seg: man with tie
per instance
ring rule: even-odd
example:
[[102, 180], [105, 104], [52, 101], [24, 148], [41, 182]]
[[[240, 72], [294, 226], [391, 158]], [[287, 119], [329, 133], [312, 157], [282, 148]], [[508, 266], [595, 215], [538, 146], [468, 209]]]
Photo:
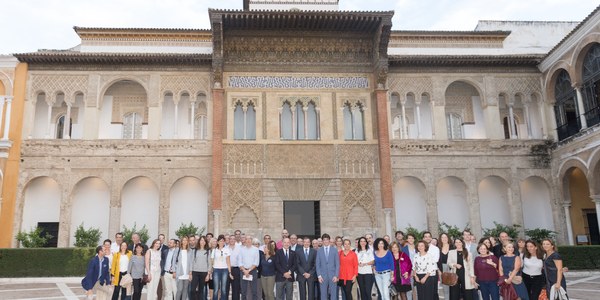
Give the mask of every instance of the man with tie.
[[312, 248], [310, 238], [307, 237], [303, 239], [303, 247], [298, 246], [296, 249], [297, 263], [298, 267], [297, 269], [300, 300], [310, 300], [314, 299], [314, 282], [316, 278], [316, 250]]
[[276, 274], [275, 278], [276, 284], [276, 300], [292, 300], [293, 291], [294, 273], [297, 269], [297, 262], [296, 253], [290, 250], [290, 239], [285, 237], [282, 241], [282, 249], [278, 249], [275, 256], [275, 266]]
[[323, 234], [322, 237], [323, 247], [319, 248], [317, 253], [316, 268], [319, 284], [320, 282], [321, 300], [338, 300], [338, 289], [337, 285], [340, 266], [339, 256], [336, 248], [330, 245], [330, 236], [327, 234]]

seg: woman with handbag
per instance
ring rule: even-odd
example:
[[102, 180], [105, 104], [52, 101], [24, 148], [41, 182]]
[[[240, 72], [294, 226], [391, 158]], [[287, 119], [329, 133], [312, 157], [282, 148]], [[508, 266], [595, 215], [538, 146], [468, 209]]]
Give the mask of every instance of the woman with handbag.
[[411, 285], [411, 281], [412, 263], [409, 256], [400, 250], [400, 246], [397, 242], [393, 242], [390, 246], [391, 251], [394, 258], [394, 270], [392, 278], [392, 283], [397, 293], [397, 298], [400, 298], [402, 300], [407, 300], [407, 292], [412, 289]]
[[161, 261], [160, 240], [155, 239], [152, 244], [152, 245], [145, 255], [145, 259], [146, 273], [148, 276], [148, 281], [147, 300], [156, 300], [158, 296], [157, 293], [160, 280], [161, 272]]
[[[449, 268], [447, 264], [448, 255], [449, 251], [454, 248], [453, 244], [448, 234], [442, 233], [439, 238], [440, 244], [440, 257], [438, 263], [438, 275], [441, 279], [444, 272], [448, 272]], [[444, 294], [444, 299], [450, 299], [450, 290], [448, 285], [443, 284], [442, 286]]]
[[533, 240], [526, 240], [523, 263], [523, 281], [526, 287], [529, 299], [537, 300], [541, 292], [545, 285], [545, 279], [543, 275], [543, 254], [540, 246]]
[[120, 250], [116, 253], [113, 256], [111, 272], [113, 277], [113, 282], [114, 288], [112, 296], [112, 300], [119, 300], [119, 293], [121, 293], [121, 299], [125, 300], [127, 295], [126, 289], [120, 285], [121, 278], [127, 273], [130, 259], [132, 255], [131, 251], [128, 250], [128, 245], [125, 241], [120, 244]]
[[357, 278], [358, 272], [358, 259], [356, 254], [351, 248], [351, 241], [348, 239], [343, 239], [343, 250], [339, 251], [339, 279], [338, 284], [345, 295], [345, 299], [352, 300], [352, 287]]
[[499, 289], [497, 282], [499, 277], [498, 272], [499, 259], [490, 253], [490, 247], [483, 243], [478, 244], [478, 250], [479, 256], [474, 259], [474, 272], [483, 300], [499, 300]]
[[450, 287], [450, 300], [459, 300], [462, 293], [465, 300], [473, 300], [473, 290], [477, 288], [477, 283], [476, 285], [472, 256], [465, 247], [463, 240], [457, 238], [454, 242], [455, 249], [449, 251], [447, 263], [452, 272], [457, 274], [457, 283]]
[[547, 294], [549, 298], [554, 293], [551, 293], [554, 288], [555, 293], [559, 291], [561, 287], [566, 293], [566, 280], [563, 273], [563, 261], [560, 255], [556, 251], [556, 247], [553, 241], [549, 239], [543, 239], [542, 242], [542, 247], [545, 253], [544, 266], [545, 275], [546, 279], [546, 288]]
[[417, 253], [413, 262], [413, 273], [414, 283], [417, 288], [417, 295], [418, 300], [428, 300], [435, 299], [437, 284], [436, 280], [435, 280], [437, 272], [437, 263], [427, 252], [429, 248], [426, 242], [421, 240], [417, 244]]
[[[515, 290], [518, 297], [522, 300], [529, 300], [529, 299], [525, 285], [522, 282], [521, 270], [522, 262], [519, 256], [515, 255], [515, 247], [513, 242], [507, 242], [503, 248], [505, 254], [500, 257], [499, 272], [501, 275], [505, 277], [504, 281], [505, 283], [513, 286]], [[510, 300], [509, 298], [504, 300]]]
[[133, 295], [132, 300], [140, 300], [143, 286], [144, 285], [143, 280], [145, 268], [144, 247], [139, 243], [133, 246], [134, 254], [129, 261], [128, 272], [133, 278]]

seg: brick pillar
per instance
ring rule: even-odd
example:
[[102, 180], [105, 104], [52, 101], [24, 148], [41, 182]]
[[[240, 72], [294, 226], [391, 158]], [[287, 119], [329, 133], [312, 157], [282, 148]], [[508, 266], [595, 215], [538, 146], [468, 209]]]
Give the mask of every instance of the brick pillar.
[[[224, 89], [220, 88], [213, 88], [213, 130], [212, 153], [212, 180], [211, 184], [212, 206], [212, 210], [221, 210], [222, 204], [222, 171], [223, 165], [222, 159], [223, 142], [222, 144], [223, 136], [223, 116], [224, 94]], [[216, 223], [214, 226], [217, 228], [219, 227]]]
[[377, 122], [379, 154], [381, 193], [383, 208], [393, 208], [392, 184], [391, 165], [390, 142], [389, 135], [388, 120], [387, 103], [388, 101], [387, 90], [380, 89], [375, 91], [376, 97], [377, 118]]

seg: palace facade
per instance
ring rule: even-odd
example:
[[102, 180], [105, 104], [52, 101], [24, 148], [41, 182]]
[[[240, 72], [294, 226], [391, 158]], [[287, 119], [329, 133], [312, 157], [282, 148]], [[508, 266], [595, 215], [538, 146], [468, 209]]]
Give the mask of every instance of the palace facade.
[[2, 175], [2, 200], [0, 210], [0, 247], [16, 247], [15, 234], [40, 225], [55, 236], [51, 245], [72, 246], [76, 226], [98, 227], [106, 238], [126, 227], [146, 225], [152, 237], [162, 233], [173, 236], [179, 225], [192, 223], [216, 234], [239, 229], [252, 235], [277, 234], [284, 227], [298, 234], [359, 236], [369, 232], [381, 235], [410, 227], [437, 232], [438, 223], [471, 228], [478, 237], [495, 223], [520, 225], [522, 229], [546, 228], [557, 231], [560, 243], [599, 243], [598, 214], [600, 201], [600, 8], [580, 22], [481, 21], [473, 31], [418, 31], [392, 30], [393, 11], [376, 12], [338, 11], [338, 0], [245, 0], [243, 10], [208, 10], [211, 29], [121, 28], [74, 28], [82, 43], [67, 50], [46, 50], [0, 57], [0, 102], [2, 109], [0, 148]]

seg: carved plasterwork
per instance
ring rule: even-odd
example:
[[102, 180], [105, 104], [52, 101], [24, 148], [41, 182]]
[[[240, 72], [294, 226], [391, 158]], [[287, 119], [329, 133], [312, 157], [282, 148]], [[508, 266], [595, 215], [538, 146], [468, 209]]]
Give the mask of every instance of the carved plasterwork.
[[369, 180], [349, 180], [341, 180], [342, 193], [343, 215], [343, 224], [348, 224], [348, 217], [350, 213], [355, 206], [361, 206], [366, 211], [370, 218], [372, 224], [376, 225], [375, 204], [375, 197], [373, 187], [373, 181]]
[[342, 109], [348, 105], [352, 108], [359, 108], [365, 110], [368, 106], [368, 101], [366, 98], [362, 97], [341, 97], [341, 107]]
[[233, 218], [241, 207], [246, 206], [251, 209], [259, 221], [261, 218], [262, 194], [262, 179], [231, 179], [227, 181], [227, 193], [228, 211], [230, 212], [229, 225], [231, 225]]
[[329, 185], [330, 180], [326, 179], [281, 179], [273, 181], [277, 191], [282, 200], [320, 200], [325, 193]]
[[[501, 93], [505, 93], [509, 95], [513, 95], [517, 93], [522, 93], [526, 95], [529, 95], [533, 93], [541, 93], [541, 85], [539, 77], [526, 77], [518, 78], [496, 77], [494, 81], [496, 84], [496, 90], [499, 94]], [[524, 102], [530, 98], [525, 96]]]
[[263, 31], [249, 34], [245, 32], [229, 32], [223, 41], [224, 55], [224, 61], [228, 64], [280, 64], [289, 65], [293, 64], [328, 65], [371, 65], [373, 56], [373, 39], [366, 35], [345, 35], [333, 37], [329, 36], [316, 36], [310, 32], [298, 32], [293, 34], [283, 33], [266, 36]]
[[378, 154], [378, 149], [377, 145], [337, 145], [337, 160], [338, 172], [340, 175], [349, 174], [362, 174], [366, 175], [379, 173]]
[[267, 145], [267, 171], [270, 176], [276, 176], [286, 178], [313, 176], [333, 176], [335, 173], [335, 153], [333, 145], [316, 145], [294, 144], [283, 144], [281, 145]]
[[264, 173], [264, 145], [251, 145], [229, 144], [223, 146], [223, 165], [224, 173], [230, 175], [259, 175]]
[[143, 117], [143, 123], [148, 123], [148, 108], [146, 98], [146, 96], [130, 95], [126, 96], [114, 96], [113, 101], [112, 112], [112, 116], [111, 123], [123, 123], [123, 116], [128, 113], [137, 113]]
[[343, 76], [339, 77], [329, 76], [250, 76], [236, 75], [228, 77], [228, 86], [231, 88], [258, 88], [281, 89], [362, 89], [369, 88], [369, 79], [365, 76]]
[[206, 95], [210, 89], [209, 84], [209, 80], [208, 76], [199, 75], [193, 76], [161, 76], [161, 96], [170, 91], [174, 95], [179, 95], [184, 92], [187, 92], [192, 98], [200, 93], [204, 93]]
[[243, 108], [247, 108], [250, 105], [254, 105], [252, 106], [257, 107], [259, 104], [258, 100], [259, 98], [257, 97], [232, 97], [232, 106], [231, 106], [235, 111], [237, 104], [241, 104]]
[[390, 92], [398, 94], [403, 96], [411, 92], [416, 95], [422, 95], [423, 93], [427, 93], [431, 95], [433, 91], [433, 84], [431, 78], [421, 77], [412, 77], [408, 78], [392, 76], [389, 79], [389, 88]]
[[60, 92], [64, 93], [66, 102], [73, 103], [75, 100], [74, 94], [78, 92], [87, 93], [87, 88], [88, 76], [76, 75], [31, 75], [30, 84], [30, 91], [31, 99], [36, 99], [35, 96], [43, 91], [46, 95], [47, 101], [52, 103], [55, 101], [54, 96]]
[[147, 95], [149, 92], [149, 87], [150, 75], [133, 75], [125, 77], [121, 75], [114, 75], [112, 76], [102, 76], [100, 82], [99, 86], [102, 87], [103, 92], [106, 92], [113, 84], [118, 82], [122, 80], [131, 80], [136, 82], [140, 84], [144, 89]]
[[309, 104], [312, 103], [317, 107], [320, 107], [320, 98], [317, 96], [289, 96], [287, 97], [280, 97], [280, 107], [286, 102], [293, 106], [298, 103], [301, 103], [302, 107], [308, 107]]

